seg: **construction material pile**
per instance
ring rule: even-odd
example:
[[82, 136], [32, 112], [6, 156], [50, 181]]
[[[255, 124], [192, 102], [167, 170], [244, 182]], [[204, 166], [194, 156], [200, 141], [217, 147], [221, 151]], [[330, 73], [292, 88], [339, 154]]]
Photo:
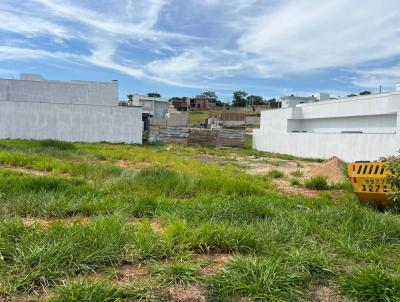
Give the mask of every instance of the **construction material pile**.
[[322, 176], [326, 177], [329, 182], [333, 183], [337, 183], [342, 181], [345, 180], [346, 176], [344, 174], [343, 170], [345, 166], [345, 162], [341, 160], [335, 156], [334, 156], [329, 159], [323, 162], [319, 165], [313, 168], [308, 172], [309, 176]]

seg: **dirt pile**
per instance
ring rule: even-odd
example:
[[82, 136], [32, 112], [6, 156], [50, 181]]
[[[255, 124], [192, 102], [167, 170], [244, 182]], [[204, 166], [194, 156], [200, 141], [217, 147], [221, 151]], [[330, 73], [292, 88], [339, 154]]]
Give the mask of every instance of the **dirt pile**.
[[345, 180], [346, 177], [343, 173], [343, 167], [346, 163], [335, 156], [323, 162], [319, 165], [313, 168], [308, 172], [309, 176], [322, 176], [326, 177], [329, 182], [334, 183], [341, 182], [339, 181]]

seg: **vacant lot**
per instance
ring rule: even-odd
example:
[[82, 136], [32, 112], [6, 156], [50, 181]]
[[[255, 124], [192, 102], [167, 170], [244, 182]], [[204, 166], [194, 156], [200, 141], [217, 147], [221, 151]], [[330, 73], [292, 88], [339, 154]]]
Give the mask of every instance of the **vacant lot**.
[[[400, 219], [396, 214], [379, 212], [359, 205], [346, 182], [332, 185], [324, 191], [302, 195], [303, 172], [308, 162], [312, 166], [316, 162], [285, 156], [258, 152], [247, 149], [216, 149], [175, 146], [137, 146], [98, 144], [76, 144], [48, 141], [21, 141], [5, 140], [0, 142], [0, 296], [0, 301], [137, 301], [400, 301], [399, 247], [400, 239]], [[281, 191], [277, 178], [298, 190]]]

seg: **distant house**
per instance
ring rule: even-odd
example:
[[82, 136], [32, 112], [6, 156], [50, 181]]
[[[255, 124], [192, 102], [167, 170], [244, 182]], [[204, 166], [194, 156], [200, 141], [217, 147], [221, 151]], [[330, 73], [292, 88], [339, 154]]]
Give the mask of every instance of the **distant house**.
[[153, 97], [145, 96], [137, 94], [134, 94], [132, 98], [134, 107], [135, 106], [141, 106], [142, 108], [142, 113], [149, 116], [154, 117], [165, 117], [165, 115], [168, 111], [168, 105], [169, 107], [168, 99], [159, 97]]
[[190, 98], [184, 97], [182, 98], [178, 98], [176, 97], [169, 100], [170, 106], [174, 107], [177, 111], [188, 111], [190, 108]]
[[207, 110], [211, 109], [211, 107], [208, 98], [202, 95], [199, 95], [194, 98], [190, 99], [190, 107], [192, 110], [196, 110], [200, 111], [203, 110]]

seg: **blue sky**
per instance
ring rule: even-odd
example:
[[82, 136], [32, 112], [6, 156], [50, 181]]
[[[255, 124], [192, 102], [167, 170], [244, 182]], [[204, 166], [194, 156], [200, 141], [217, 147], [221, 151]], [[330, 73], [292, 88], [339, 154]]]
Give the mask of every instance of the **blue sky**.
[[93, 0], [0, 0], [0, 77], [17, 78], [20, 72], [41, 74], [50, 79], [70, 80], [75, 79], [102, 81], [119, 80], [121, 99], [129, 93], [144, 93], [156, 91], [167, 97], [178, 96], [192, 96], [206, 90], [214, 90], [223, 100], [229, 100], [232, 91], [241, 90], [265, 97], [273, 97], [291, 94], [306, 95], [318, 92], [329, 92], [338, 96], [368, 90], [376, 92], [381, 84], [384, 91], [392, 91], [395, 83], [400, 81], [400, 10], [398, 0], [228, 0], [121, 0], [117, 1]]

